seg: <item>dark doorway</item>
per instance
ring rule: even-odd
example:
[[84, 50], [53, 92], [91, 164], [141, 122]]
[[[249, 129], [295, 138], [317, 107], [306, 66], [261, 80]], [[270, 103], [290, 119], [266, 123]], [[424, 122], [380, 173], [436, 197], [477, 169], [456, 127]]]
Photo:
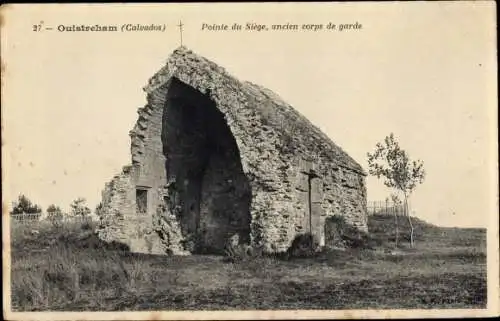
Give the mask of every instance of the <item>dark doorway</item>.
[[175, 189], [168, 198], [176, 201], [170, 206], [177, 206], [183, 234], [187, 238], [196, 242], [192, 251], [199, 252], [219, 253], [223, 251], [226, 239], [235, 233], [240, 234], [240, 239], [248, 240], [250, 232], [250, 214], [251, 192], [249, 182], [242, 169], [240, 154], [234, 137], [226, 121], [223, 113], [219, 111], [214, 101], [193, 88], [173, 78], [168, 91], [163, 120], [162, 140], [166, 163], [167, 181], [175, 180]]

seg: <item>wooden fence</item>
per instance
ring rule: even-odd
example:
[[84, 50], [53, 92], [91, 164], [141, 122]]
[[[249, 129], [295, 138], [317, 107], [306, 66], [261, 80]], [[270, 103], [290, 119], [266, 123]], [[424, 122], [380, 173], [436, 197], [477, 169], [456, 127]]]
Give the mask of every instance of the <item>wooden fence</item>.
[[[11, 220], [11, 224], [34, 224], [49, 221], [48, 216], [41, 213], [23, 213], [21, 214], [11, 214], [10, 216]], [[64, 214], [56, 220], [62, 223], [67, 222], [83, 222], [88, 221], [93, 219], [92, 215], [87, 217], [77, 216], [71, 216]]]
[[10, 217], [12, 222], [26, 223], [30, 223], [40, 221], [41, 217], [42, 217], [42, 213], [32, 213], [34, 214], [28, 213], [23, 213], [21, 214], [11, 214]]
[[396, 214], [399, 215], [403, 215], [404, 213], [404, 209], [402, 204], [398, 204], [388, 200], [386, 201], [371, 201], [367, 203], [367, 207], [368, 215], [391, 215], [391, 216]]

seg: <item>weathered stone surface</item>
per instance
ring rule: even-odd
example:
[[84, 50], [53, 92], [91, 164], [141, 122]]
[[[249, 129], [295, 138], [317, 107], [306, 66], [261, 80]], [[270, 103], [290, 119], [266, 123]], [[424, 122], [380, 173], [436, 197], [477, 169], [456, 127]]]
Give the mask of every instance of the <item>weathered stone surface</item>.
[[[100, 233], [102, 239], [120, 241], [130, 245], [138, 252], [183, 254], [199, 250], [215, 251], [222, 248], [228, 238], [237, 233], [256, 246], [262, 246], [266, 252], [285, 251], [298, 234], [312, 232], [324, 244], [324, 222], [327, 217], [339, 215], [361, 230], [367, 230], [365, 174], [361, 166], [306, 119], [271, 91], [249, 82], [240, 82], [214, 63], [181, 46], [171, 55], [166, 65], [152, 77], [144, 89], [147, 94], [147, 105], [138, 110], [138, 121], [130, 133], [132, 164], [107, 184], [103, 193], [104, 208]], [[147, 215], [138, 215], [135, 210], [135, 193], [138, 186], [149, 191]]]

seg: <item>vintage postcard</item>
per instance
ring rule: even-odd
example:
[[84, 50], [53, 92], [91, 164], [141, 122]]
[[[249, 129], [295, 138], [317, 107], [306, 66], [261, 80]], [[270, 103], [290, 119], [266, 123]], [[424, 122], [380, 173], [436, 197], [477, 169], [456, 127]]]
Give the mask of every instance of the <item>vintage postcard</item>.
[[499, 315], [497, 62], [495, 2], [485, 1], [436, 2], [144, 4], [14, 4], [1, 6], [2, 114], [2, 209], [4, 318], [9, 320], [312, 319], [474, 317]]

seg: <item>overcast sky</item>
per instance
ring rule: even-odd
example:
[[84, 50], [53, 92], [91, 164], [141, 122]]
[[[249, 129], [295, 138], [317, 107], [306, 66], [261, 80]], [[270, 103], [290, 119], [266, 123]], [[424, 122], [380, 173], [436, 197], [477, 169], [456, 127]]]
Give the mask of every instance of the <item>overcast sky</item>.
[[[130, 162], [130, 139], [128, 135], [137, 118], [137, 108], [145, 105], [145, 94], [142, 89], [152, 75], [163, 66], [168, 56], [179, 44], [179, 32], [175, 25], [181, 19], [184, 25], [183, 40], [187, 47], [224, 67], [238, 79], [252, 81], [273, 90], [315, 124], [367, 169], [366, 153], [373, 150], [376, 143], [392, 132], [412, 158], [424, 160], [427, 176], [424, 184], [418, 187], [412, 197], [412, 208], [418, 217], [443, 226], [487, 226], [489, 216], [496, 214], [497, 162], [495, 20], [493, 3], [442, 3], [435, 5], [428, 3], [364, 3], [355, 5], [329, 4], [302, 6], [292, 4], [243, 6], [239, 5], [116, 6], [47, 6], [42, 9], [22, 10], [8, 7], [2, 30], [2, 54], [4, 66], [2, 101], [4, 176], [3, 190], [8, 193], [7, 205], [22, 192], [45, 208], [53, 202], [66, 209], [74, 198], [85, 197], [92, 208], [99, 202], [104, 183]], [[337, 24], [358, 22], [363, 28], [349, 31], [239, 32], [201, 32], [202, 23], [224, 23], [231, 25], [235, 22], [242, 24], [255, 22], [264, 24], [291, 23]], [[107, 33], [87, 32], [57, 32], [57, 25], [88, 24], [166, 24], [166, 32]], [[368, 177], [368, 200], [383, 200], [390, 193], [377, 178]], [[54, 31], [32, 32], [32, 26], [41, 20]]]

